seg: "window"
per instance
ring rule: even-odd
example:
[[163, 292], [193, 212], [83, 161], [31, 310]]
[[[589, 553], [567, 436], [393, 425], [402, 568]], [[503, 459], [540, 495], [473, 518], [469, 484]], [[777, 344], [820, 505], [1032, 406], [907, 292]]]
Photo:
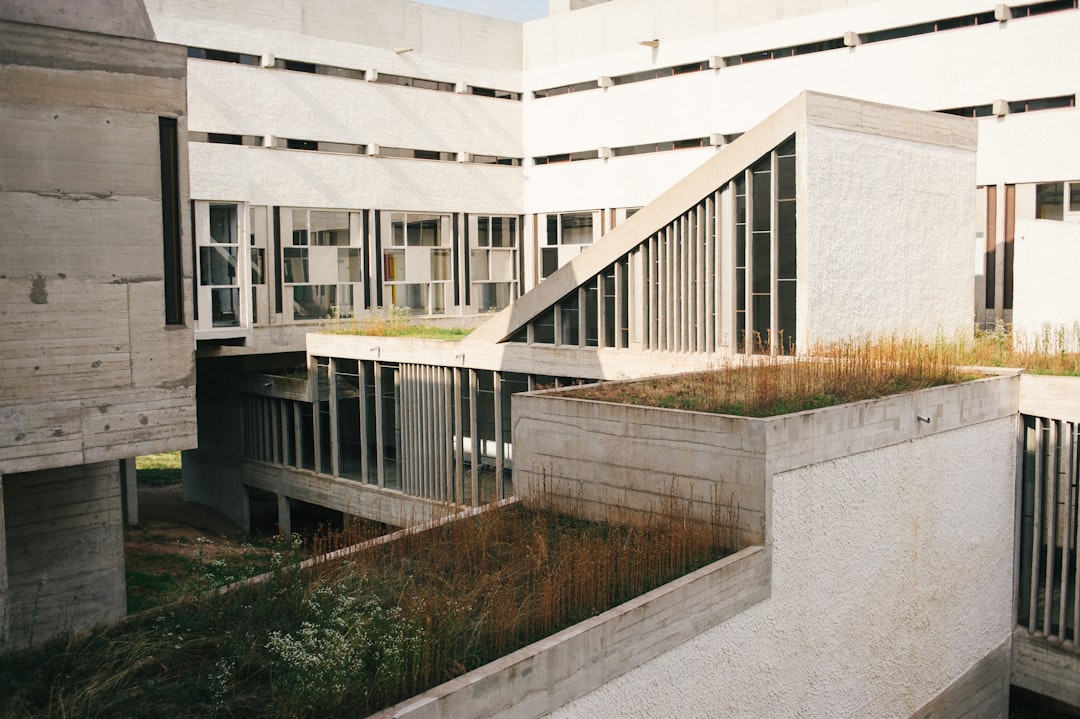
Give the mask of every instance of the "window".
[[382, 253], [384, 295], [389, 305], [427, 314], [444, 314], [453, 298], [454, 258], [452, 247], [452, 223], [450, 214], [391, 212], [382, 214], [382, 237], [390, 239]]
[[161, 117], [159, 121], [159, 139], [162, 227], [164, 267], [163, 273], [165, 320], [170, 325], [184, 324], [182, 246], [180, 223], [179, 166], [179, 151], [176, 119]]
[[484, 312], [505, 308], [518, 294], [518, 218], [513, 216], [476, 216], [470, 218], [470, 235], [476, 238], [470, 253], [470, 275], [477, 311]]
[[455, 83], [451, 82], [432, 80], [421, 78], [379, 72], [374, 81], [378, 83], [434, 90], [446, 92], [453, 92], [455, 89]]
[[282, 248], [282, 279], [287, 292], [291, 293], [292, 302], [285, 301], [286, 319], [303, 320], [350, 316], [358, 303], [362, 305], [364, 294], [364, 279], [361, 213], [338, 210], [294, 208], [281, 213], [282, 236], [290, 239]]
[[577, 212], [545, 215], [545, 246], [541, 247], [541, 277], [545, 278], [582, 251], [586, 247], [595, 241], [594, 229], [599, 227], [594, 221], [595, 212]]
[[[234, 328], [245, 326], [240, 299], [240, 250], [239, 205], [232, 203], [208, 203], [197, 209], [205, 211], [206, 225], [200, 227], [198, 242], [200, 307], [210, 307], [210, 317], [200, 316], [200, 329]], [[197, 211], [201, 221], [203, 214]]]
[[1059, 220], [1064, 220], [1064, 182], [1036, 184], [1036, 217], [1040, 219]]

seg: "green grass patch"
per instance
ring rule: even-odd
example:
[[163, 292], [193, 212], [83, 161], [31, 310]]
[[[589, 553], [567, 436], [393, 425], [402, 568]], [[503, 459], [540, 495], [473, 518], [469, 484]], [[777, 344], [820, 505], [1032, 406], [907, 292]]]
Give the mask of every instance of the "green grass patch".
[[136, 458], [136, 469], [137, 483], [147, 486], [167, 486], [181, 483], [181, 455], [179, 451], [140, 456]]
[[454, 341], [459, 340], [471, 333], [472, 329], [451, 327], [413, 322], [407, 313], [395, 311], [383, 316], [370, 315], [359, 318], [352, 317], [328, 320], [320, 325], [320, 331], [329, 334], [395, 337], [408, 337]]

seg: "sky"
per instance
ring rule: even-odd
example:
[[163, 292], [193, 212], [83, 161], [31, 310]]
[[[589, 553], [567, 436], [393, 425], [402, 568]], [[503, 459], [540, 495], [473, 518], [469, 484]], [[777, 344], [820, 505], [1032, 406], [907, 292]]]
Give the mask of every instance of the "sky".
[[418, 0], [426, 4], [440, 6], [498, 18], [520, 22], [546, 16], [548, 12], [548, 0]]

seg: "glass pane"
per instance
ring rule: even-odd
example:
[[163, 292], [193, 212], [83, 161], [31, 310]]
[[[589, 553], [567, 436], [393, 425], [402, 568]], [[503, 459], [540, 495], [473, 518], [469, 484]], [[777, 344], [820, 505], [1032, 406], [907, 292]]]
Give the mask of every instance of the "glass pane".
[[213, 327], [224, 327], [239, 326], [239, 288], [227, 288], [225, 289], [215, 289], [211, 291], [212, 323]]
[[488, 247], [491, 243], [491, 219], [487, 217], [480, 217], [478, 220], [478, 238], [477, 245], [481, 247]]
[[564, 345], [579, 346], [579, 303], [578, 294], [576, 290], [560, 302], [558, 306], [560, 312], [561, 332], [560, 343]]
[[491, 220], [491, 246], [495, 247], [508, 248], [515, 246], [517, 218], [513, 217], [493, 217]]
[[489, 273], [488, 254], [488, 250], [473, 250], [471, 253], [471, 264], [470, 266], [471, 276], [474, 281], [481, 282], [490, 279]]
[[585, 285], [585, 305], [584, 309], [585, 327], [585, 346], [590, 347], [594, 347], [598, 346], [598, 323], [597, 290], [595, 278]]
[[785, 354], [794, 354], [795, 350], [796, 324], [796, 282], [792, 280], [778, 282], [777, 303], [779, 327], [779, 339], [782, 344], [780, 351]]
[[405, 226], [404, 215], [394, 214], [392, 217], [392, 221], [391, 225], [392, 229], [391, 244], [394, 246], [405, 246]]
[[796, 182], [795, 161], [795, 157], [781, 157], [778, 161], [778, 199], [795, 199], [796, 195]]
[[752, 293], [766, 293], [770, 291], [771, 283], [771, 238], [769, 232], [753, 232], [752, 237]]
[[779, 279], [794, 279], [796, 275], [797, 244], [796, 239], [796, 202], [792, 201], [778, 202], [778, 225], [777, 229], [778, 245], [778, 266], [777, 271]]
[[257, 285], [265, 284], [265, 249], [261, 248], [250, 248], [251, 276], [251, 280], [252, 284]]
[[308, 210], [293, 209], [291, 213], [292, 217], [292, 244], [298, 246], [308, 245]]
[[349, 221], [349, 213], [340, 211], [314, 211], [310, 211], [310, 222], [311, 244], [319, 246], [348, 246], [350, 242]]
[[451, 279], [451, 273], [450, 250], [433, 250], [431, 253], [431, 279], [434, 281], [443, 281]]
[[385, 281], [403, 281], [405, 278], [405, 254], [403, 250], [386, 250], [383, 257], [384, 271], [383, 277]]
[[551, 275], [558, 267], [558, 255], [557, 248], [541, 248], [541, 277], [545, 278]]
[[305, 285], [293, 287], [293, 317], [299, 319], [317, 319], [348, 315], [352, 310], [352, 300], [353, 294], [351, 286], [323, 285]]
[[1038, 184], [1036, 188], [1037, 200], [1036, 217], [1042, 219], [1063, 220], [1064, 182], [1054, 183]]
[[770, 295], [753, 295], [753, 323], [752, 352], [767, 352], [771, 349], [769, 343], [770, 311]]
[[558, 215], [548, 214], [546, 217], [546, 245], [554, 245], [558, 244]]
[[284, 283], [305, 283], [309, 281], [308, 272], [308, 257], [306, 248], [291, 248], [285, 247], [283, 251]]
[[534, 343], [547, 344], [554, 344], [554, 308], [550, 308], [534, 320], [533, 325], [533, 339]]
[[445, 297], [446, 283], [436, 283], [431, 286], [432, 300], [431, 314], [440, 314], [445, 313], [446, 307]]
[[562, 232], [562, 244], [591, 244], [593, 240], [593, 219], [591, 213], [561, 214]]
[[363, 279], [363, 271], [361, 249], [352, 249], [342, 248], [338, 250], [338, 282], [361, 282]]
[[769, 168], [769, 161], [767, 157], [761, 162], [757, 163], [753, 169], [752, 206], [753, 217], [752, 222], [754, 231], [764, 231], [770, 229], [771, 187], [771, 180], [772, 174]]
[[1069, 184], [1070, 190], [1069, 210], [1072, 212], [1080, 212], [1080, 182], [1074, 182]]
[[237, 261], [237, 246], [205, 246], [200, 248], [200, 284], [205, 286], [237, 285], [236, 265]]
[[209, 209], [209, 220], [211, 241], [215, 243], [228, 244], [237, 244], [237, 205], [211, 205]]
[[507, 306], [510, 301], [510, 295], [511, 283], [484, 283], [475, 286], [479, 296], [479, 311], [484, 312], [495, 310], [499, 310]]

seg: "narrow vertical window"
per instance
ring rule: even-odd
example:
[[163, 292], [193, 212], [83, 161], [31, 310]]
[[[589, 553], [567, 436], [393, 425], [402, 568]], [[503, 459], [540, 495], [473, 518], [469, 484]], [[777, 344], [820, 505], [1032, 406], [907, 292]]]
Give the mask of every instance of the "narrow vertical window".
[[166, 325], [184, 325], [181, 229], [180, 231], [179, 158], [177, 120], [173, 118], [159, 117], [159, 140], [161, 187], [161, 198], [164, 268], [163, 280]]

